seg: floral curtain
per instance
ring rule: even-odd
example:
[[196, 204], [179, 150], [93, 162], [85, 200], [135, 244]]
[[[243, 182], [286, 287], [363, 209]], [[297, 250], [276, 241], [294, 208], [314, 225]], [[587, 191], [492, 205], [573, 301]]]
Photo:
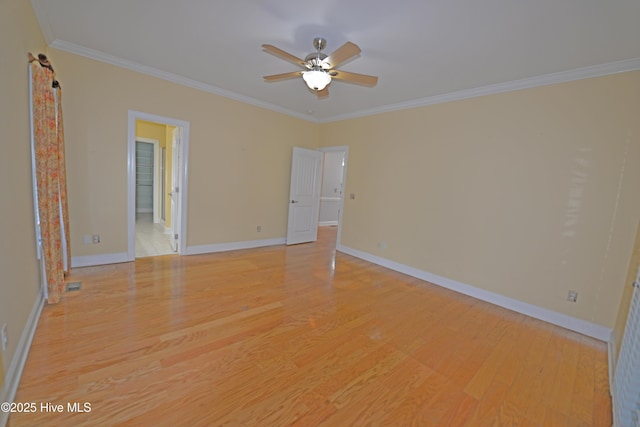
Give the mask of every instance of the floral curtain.
[[37, 199], [42, 246], [46, 276], [49, 303], [58, 303], [63, 292], [65, 272], [70, 272], [70, 247], [68, 243], [69, 229], [63, 125], [61, 101], [61, 90], [50, 63], [42, 53], [36, 58], [29, 54], [32, 78], [32, 94], [33, 128], [37, 190]]

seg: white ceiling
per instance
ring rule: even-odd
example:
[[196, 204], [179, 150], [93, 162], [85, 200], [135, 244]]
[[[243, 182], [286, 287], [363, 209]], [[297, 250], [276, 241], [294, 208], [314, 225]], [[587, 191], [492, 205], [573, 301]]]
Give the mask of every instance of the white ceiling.
[[[313, 0], [181, 0], [31, 0], [48, 43], [54, 47], [147, 73], [313, 121], [323, 122], [494, 92], [640, 68], [640, 0]], [[261, 76], [299, 70], [294, 65], [262, 51], [261, 44], [271, 44], [301, 58], [313, 51], [312, 41], [317, 35], [327, 39], [326, 53], [330, 53], [347, 41], [355, 42], [362, 50], [361, 56], [337, 68], [348, 71], [379, 76], [378, 86], [371, 88], [334, 81], [329, 87], [330, 97], [320, 100], [307, 90], [302, 79], [265, 83]]]

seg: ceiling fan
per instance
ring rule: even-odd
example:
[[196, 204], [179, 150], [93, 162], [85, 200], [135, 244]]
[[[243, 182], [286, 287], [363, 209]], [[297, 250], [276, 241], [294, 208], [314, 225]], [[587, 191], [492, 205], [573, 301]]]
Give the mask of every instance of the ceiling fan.
[[378, 77], [374, 76], [342, 71], [335, 69], [342, 63], [359, 55], [361, 51], [357, 45], [351, 42], [347, 42], [330, 55], [326, 55], [322, 51], [326, 45], [326, 39], [318, 37], [313, 40], [313, 45], [316, 51], [306, 56], [304, 60], [297, 57], [269, 44], [263, 44], [262, 47], [265, 51], [301, 67], [300, 71], [264, 76], [264, 81], [273, 82], [295, 78], [302, 77], [309, 89], [315, 91], [319, 99], [328, 96], [328, 86], [333, 79], [365, 86], [372, 87], [377, 84]]

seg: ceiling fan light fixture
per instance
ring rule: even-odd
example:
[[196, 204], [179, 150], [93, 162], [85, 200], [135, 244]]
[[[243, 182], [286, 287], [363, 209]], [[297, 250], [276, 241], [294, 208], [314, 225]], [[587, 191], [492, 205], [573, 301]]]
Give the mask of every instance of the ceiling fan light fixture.
[[303, 60], [272, 45], [266, 44], [262, 45], [264, 51], [275, 55], [302, 68], [302, 70], [265, 76], [263, 77], [266, 82], [274, 82], [302, 77], [308, 87], [321, 99], [328, 96], [327, 86], [335, 79], [348, 83], [352, 83], [372, 87], [377, 84], [378, 77], [362, 74], [342, 71], [335, 69], [341, 64], [359, 55], [361, 51], [357, 45], [348, 41], [328, 56], [322, 52], [325, 46], [325, 40], [319, 37], [313, 40], [316, 52], [308, 54]]
[[324, 71], [318, 70], [312, 70], [301, 73], [305, 82], [310, 89], [320, 91], [324, 89], [331, 81], [331, 76]]

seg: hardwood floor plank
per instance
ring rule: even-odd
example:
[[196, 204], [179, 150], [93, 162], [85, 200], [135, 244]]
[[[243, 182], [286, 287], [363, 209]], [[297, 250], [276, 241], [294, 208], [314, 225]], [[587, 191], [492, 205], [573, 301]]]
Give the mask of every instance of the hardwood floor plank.
[[469, 426], [488, 426], [495, 425], [495, 421], [498, 417], [501, 405], [505, 401], [509, 394], [509, 387], [499, 382], [494, 382], [487, 387], [483, 395], [478, 401], [477, 405], [467, 424]]
[[10, 426], [179, 425], [205, 426], [234, 425], [252, 426], [379, 425], [390, 426], [611, 425], [606, 344], [335, 251], [336, 227], [322, 227], [317, 242], [292, 246], [277, 246], [204, 255], [149, 257], [130, 263], [75, 269], [69, 280], [83, 282], [82, 291], [66, 295], [60, 304], [44, 306], [15, 401], [60, 404], [89, 402], [91, 413], [43, 412], [10, 414]]
[[[503, 338], [499, 340], [495, 345], [492, 350], [483, 363], [476, 371], [474, 375], [469, 381], [465, 387], [465, 392], [477, 399], [481, 399], [492, 383], [498, 372], [502, 370], [506, 361], [511, 358], [511, 350], [514, 345], [514, 339]], [[515, 324], [510, 327], [514, 328]]]

